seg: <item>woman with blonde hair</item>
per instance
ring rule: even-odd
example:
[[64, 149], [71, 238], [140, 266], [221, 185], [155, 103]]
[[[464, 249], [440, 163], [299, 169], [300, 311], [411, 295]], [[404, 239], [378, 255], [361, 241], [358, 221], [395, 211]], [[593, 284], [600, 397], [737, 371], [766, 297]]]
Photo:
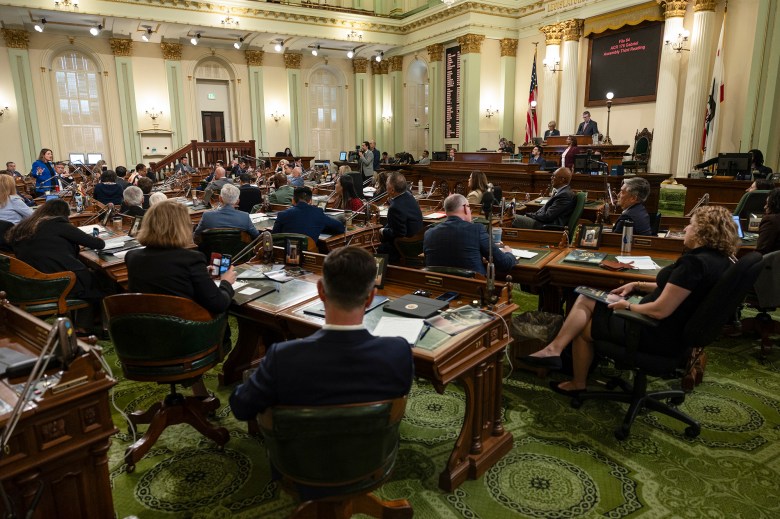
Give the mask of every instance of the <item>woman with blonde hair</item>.
[[[614, 289], [611, 293], [620, 296], [614, 303], [605, 304], [580, 295], [570, 311], [559, 333], [547, 347], [522, 359], [529, 364], [559, 370], [562, 365], [560, 354], [572, 342], [573, 368], [573, 379], [551, 387], [554, 391], [571, 396], [585, 390], [588, 372], [593, 359], [593, 339], [602, 339], [623, 343], [626, 335], [625, 320], [613, 315], [613, 310], [620, 309], [642, 314], [660, 321], [658, 327], [643, 330], [638, 350], [668, 357], [681, 355], [687, 346], [679, 343], [684, 326], [724, 273], [733, 264], [738, 245], [736, 229], [729, 211], [721, 206], [703, 206], [696, 210], [685, 229], [684, 244], [688, 250], [672, 264], [662, 269], [657, 275], [655, 282], [631, 282]], [[635, 293], [644, 294], [639, 303], [631, 303], [624, 298]]]
[[16, 181], [12, 175], [4, 174], [0, 174], [0, 221], [4, 221], [16, 224], [33, 213], [32, 209], [25, 204], [21, 197], [17, 194]]
[[468, 191], [467, 199], [469, 204], [480, 204], [484, 194], [488, 189], [488, 182], [485, 174], [480, 171], [476, 170], [471, 172], [468, 183]]

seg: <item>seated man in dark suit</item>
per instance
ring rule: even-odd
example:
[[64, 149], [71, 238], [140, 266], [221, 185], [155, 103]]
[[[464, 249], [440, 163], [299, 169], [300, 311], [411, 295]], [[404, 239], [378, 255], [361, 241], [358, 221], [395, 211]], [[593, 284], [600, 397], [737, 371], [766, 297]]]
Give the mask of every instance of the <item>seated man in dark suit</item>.
[[236, 388], [230, 397], [230, 407], [238, 420], [251, 420], [266, 408], [278, 405], [333, 405], [376, 401], [401, 397], [409, 392], [414, 371], [411, 348], [404, 339], [397, 337], [375, 337], [365, 329], [363, 322], [365, 309], [371, 302], [375, 293], [376, 262], [371, 254], [361, 248], [348, 246], [332, 251], [325, 259], [317, 289], [325, 307], [325, 325], [309, 337], [273, 344], [268, 350], [250, 379]]
[[299, 187], [294, 190], [292, 207], [278, 214], [271, 233], [293, 233], [304, 234], [310, 237], [316, 242], [322, 233], [335, 234], [342, 234], [346, 231], [344, 224], [333, 218], [326, 215], [322, 209], [310, 204], [312, 197], [312, 190], [308, 187]]
[[137, 216], [143, 217], [146, 211], [142, 208], [144, 197], [142, 190], [136, 186], [128, 186], [123, 193], [123, 202], [120, 209], [121, 213], [128, 216], [139, 217]]
[[227, 184], [233, 184], [233, 181], [226, 176], [226, 170], [221, 167], [216, 167], [214, 175], [214, 180], [209, 183], [204, 192], [204, 203], [209, 204], [215, 191], [219, 191]]
[[395, 263], [401, 258], [393, 243], [394, 238], [413, 236], [421, 231], [423, 227], [421, 210], [413, 195], [408, 191], [405, 176], [397, 172], [393, 172], [388, 176], [386, 187], [390, 207], [387, 214], [387, 224], [381, 231], [381, 242], [378, 251], [390, 255], [390, 262]]
[[[490, 247], [490, 238], [483, 224], [472, 223], [472, 215], [470, 207], [465, 197], [459, 194], [451, 194], [445, 200], [443, 206], [448, 218], [443, 222], [427, 230], [424, 239], [424, 250], [426, 266], [445, 266], [465, 268], [486, 275], [485, 260], [489, 257]], [[504, 272], [509, 271], [516, 262], [510, 248], [501, 249], [494, 243], [492, 248], [495, 270]]]
[[630, 177], [624, 179], [621, 189], [618, 195], [618, 205], [622, 208], [622, 212], [612, 227], [612, 232], [622, 233], [625, 221], [628, 220], [633, 220], [633, 234], [649, 236], [653, 234], [649, 216], [644, 204], [650, 192], [650, 186], [648, 181], [641, 177]]
[[571, 180], [572, 174], [568, 168], [563, 167], [557, 169], [552, 175], [552, 182], [554, 193], [544, 206], [535, 212], [516, 216], [512, 223], [512, 227], [532, 229], [540, 229], [545, 225], [553, 225], [566, 226], [576, 204], [576, 198], [569, 185]]
[[243, 173], [239, 176], [240, 182], [239, 192], [240, 192], [238, 209], [244, 212], [251, 213], [253, 207], [258, 204], [262, 203], [262, 194], [260, 189], [256, 186], [251, 184], [251, 178], [249, 173]]
[[532, 149], [531, 154], [528, 163], [537, 165], [540, 170], [544, 169], [546, 165], [546, 162], [542, 155], [542, 148], [538, 145], [534, 145]]
[[238, 188], [231, 184], [225, 184], [221, 189], [219, 197], [222, 207], [218, 209], [205, 212], [194, 232], [194, 237], [197, 244], [200, 240], [200, 236], [203, 231], [216, 228], [231, 228], [240, 229], [249, 233], [253, 239], [258, 236], [259, 232], [254, 226], [251, 221], [248, 213], [239, 211], [235, 208], [238, 202], [240, 193]]

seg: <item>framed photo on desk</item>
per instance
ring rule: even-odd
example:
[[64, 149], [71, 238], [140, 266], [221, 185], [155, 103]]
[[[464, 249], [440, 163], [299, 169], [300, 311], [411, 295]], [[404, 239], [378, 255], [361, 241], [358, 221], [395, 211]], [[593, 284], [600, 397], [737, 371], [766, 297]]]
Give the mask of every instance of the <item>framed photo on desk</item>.
[[388, 263], [389, 259], [389, 254], [375, 254], [374, 257], [376, 262], [377, 270], [376, 278], [375, 283], [375, 287], [380, 289], [384, 287], [384, 281]]
[[600, 224], [582, 224], [580, 227], [578, 242], [576, 246], [579, 248], [588, 249], [598, 249], [600, 245], [603, 226]]

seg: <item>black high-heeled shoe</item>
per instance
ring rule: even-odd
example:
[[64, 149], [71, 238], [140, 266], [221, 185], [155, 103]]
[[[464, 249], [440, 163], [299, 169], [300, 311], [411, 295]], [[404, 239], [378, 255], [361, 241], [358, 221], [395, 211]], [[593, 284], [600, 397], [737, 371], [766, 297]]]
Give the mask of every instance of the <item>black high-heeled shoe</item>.
[[561, 357], [559, 356], [537, 357], [529, 355], [520, 359], [523, 362], [532, 366], [545, 368], [553, 370], [559, 370], [562, 368], [562, 364]]

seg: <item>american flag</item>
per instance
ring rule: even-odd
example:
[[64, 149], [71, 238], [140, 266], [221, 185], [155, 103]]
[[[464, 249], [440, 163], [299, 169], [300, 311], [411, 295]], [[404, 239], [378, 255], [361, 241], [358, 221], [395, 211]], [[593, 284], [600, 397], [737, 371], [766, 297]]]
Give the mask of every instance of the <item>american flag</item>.
[[525, 133], [525, 142], [527, 143], [532, 141], [538, 134], [538, 123], [536, 109], [532, 110], [531, 106], [532, 102], [537, 101], [538, 95], [538, 87], [536, 61], [536, 50], [534, 55], [530, 87], [526, 122]]

